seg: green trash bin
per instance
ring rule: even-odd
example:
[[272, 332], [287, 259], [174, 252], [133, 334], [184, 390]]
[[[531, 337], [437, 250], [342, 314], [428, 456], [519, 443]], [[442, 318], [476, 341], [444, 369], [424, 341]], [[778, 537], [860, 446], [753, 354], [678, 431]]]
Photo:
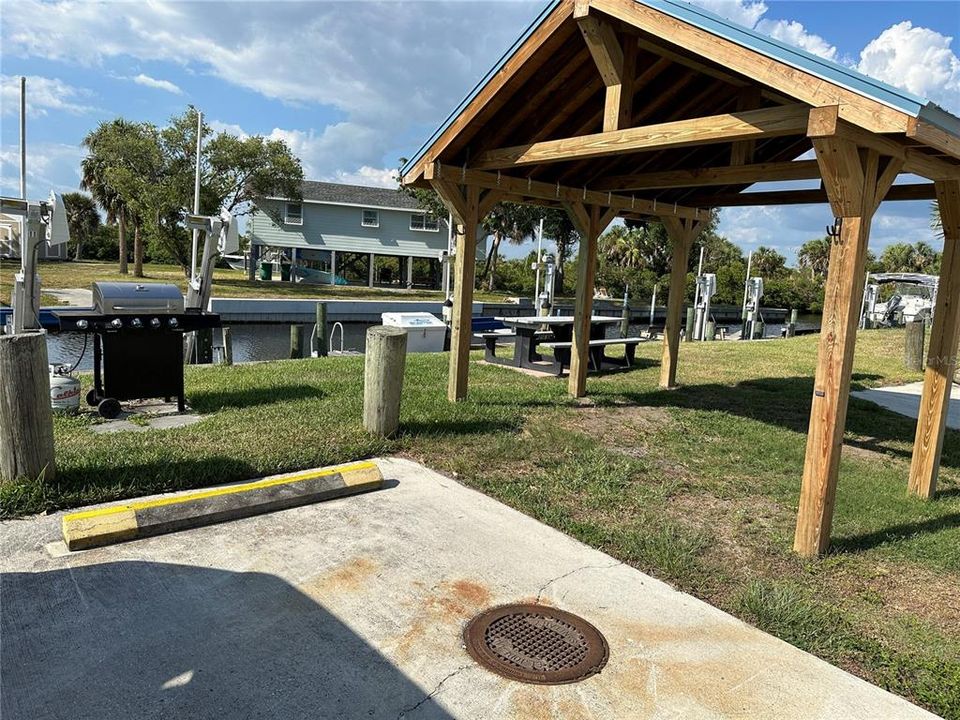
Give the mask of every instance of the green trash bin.
[[289, 282], [291, 278], [291, 264], [284, 263], [280, 265], [281, 281], [285, 282]]
[[272, 263], [264, 261], [260, 263], [259, 272], [259, 279], [263, 281], [268, 281], [272, 280]]

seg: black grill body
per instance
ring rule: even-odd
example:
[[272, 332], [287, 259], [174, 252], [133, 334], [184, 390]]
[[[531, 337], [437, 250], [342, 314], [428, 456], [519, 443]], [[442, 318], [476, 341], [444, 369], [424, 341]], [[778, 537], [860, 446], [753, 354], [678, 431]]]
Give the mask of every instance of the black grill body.
[[[184, 332], [220, 327], [220, 315], [182, 310], [182, 302], [171, 301], [164, 307], [156, 303], [156, 292], [151, 302], [141, 285], [130, 283], [110, 283], [113, 302], [106, 302], [94, 283], [95, 306], [92, 313], [81, 314], [65, 313], [59, 317], [60, 330], [92, 334], [94, 343], [94, 388], [87, 396], [88, 403], [97, 406], [103, 416], [114, 417], [120, 412], [119, 401], [152, 398], [177, 399], [179, 411], [185, 410], [183, 340]], [[174, 286], [166, 286], [166, 297], [180, 290]]]

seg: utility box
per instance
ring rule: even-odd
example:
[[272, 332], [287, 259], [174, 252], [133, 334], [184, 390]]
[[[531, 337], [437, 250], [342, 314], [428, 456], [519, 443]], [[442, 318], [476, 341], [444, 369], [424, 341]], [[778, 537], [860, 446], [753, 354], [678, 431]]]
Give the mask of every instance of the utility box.
[[388, 312], [381, 315], [383, 325], [403, 328], [407, 333], [407, 353], [426, 352], [443, 352], [446, 329], [444, 322], [433, 315], [425, 312]]

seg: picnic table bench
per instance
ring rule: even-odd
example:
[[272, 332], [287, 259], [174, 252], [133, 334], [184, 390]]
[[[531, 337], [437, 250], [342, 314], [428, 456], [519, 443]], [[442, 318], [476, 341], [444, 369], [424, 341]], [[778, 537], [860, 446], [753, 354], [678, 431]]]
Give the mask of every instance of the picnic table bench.
[[[573, 316], [526, 316], [522, 317], [497, 317], [510, 329], [481, 334], [485, 347], [485, 360], [490, 363], [549, 372], [560, 375], [570, 366], [574, 320]], [[636, 346], [643, 338], [605, 338], [606, 326], [620, 323], [620, 318], [615, 317], [593, 316], [590, 321], [590, 368], [595, 371], [601, 370], [607, 358], [603, 350], [610, 345], [624, 345], [626, 358], [619, 366], [632, 366]], [[497, 342], [513, 338], [514, 349], [513, 358], [504, 358], [496, 356]], [[552, 356], [541, 355], [536, 349], [540, 346], [553, 350]]]

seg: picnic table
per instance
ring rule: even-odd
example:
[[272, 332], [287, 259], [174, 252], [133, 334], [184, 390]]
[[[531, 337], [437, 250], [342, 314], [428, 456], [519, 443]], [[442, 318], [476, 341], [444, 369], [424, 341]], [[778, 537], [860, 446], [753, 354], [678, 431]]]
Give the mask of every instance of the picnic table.
[[[483, 335], [485, 342], [485, 361], [515, 367], [532, 369], [560, 374], [565, 367], [569, 367], [574, 324], [574, 315], [560, 316], [537, 316], [499, 317], [495, 319], [512, 329], [512, 336], [502, 333], [487, 333]], [[593, 344], [589, 347], [591, 364], [594, 369], [601, 369], [605, 360], [604, 351], [605, 344], [600, 344], [605, 340], [607, 326], [620, 323], [621, 318], [606, 316], [592, 316], [590, 320], [590, 340]], [[514, 342], [513, 358], [504, 358], [496, 356], [496, 341], [511, 336]], [[553, 349], [553, 357], [545, 357], [536, 351], [539, 344], [544, 344]], [[611, 343], [626, 342], [633, 339], [611, 341]]]

